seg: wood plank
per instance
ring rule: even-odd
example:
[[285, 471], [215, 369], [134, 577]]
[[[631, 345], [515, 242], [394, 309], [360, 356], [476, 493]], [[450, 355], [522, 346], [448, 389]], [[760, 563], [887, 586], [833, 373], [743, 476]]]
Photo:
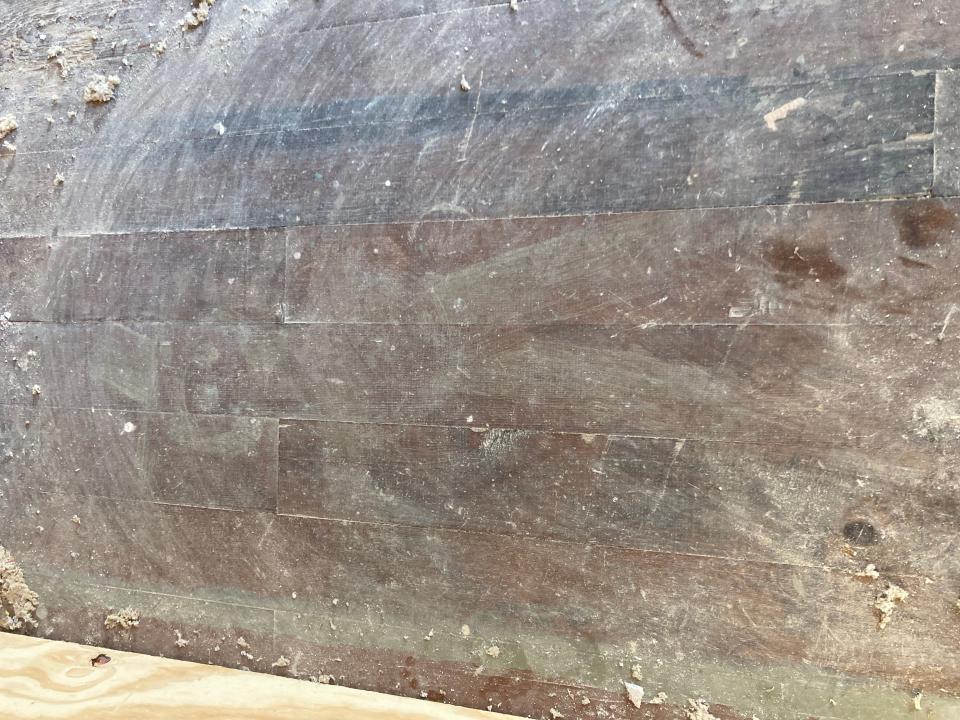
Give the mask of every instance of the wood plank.
[[5, 322], [0, 329], [0, 348], [4, 359], [3, 374], [0, 378], [4, 404], [72, 408], [153, 409], [156, 404], [157, 359], [157, 325], [124, 325], [117, 323], [72, 323], [66, 324]]
[[[54, 216], [62, 229], [83, 232], [322, 223], [386, 222], [430, 218], [570, 214], [719, 205], [766, 204], [927, 194], [932, 181], [933, 75], [904, 74], [845, 81], [825, 81], [782, 86], [725, 88], [722, 92], [687, 93], [678, 87], [648, 98], [635, 86], [613, 88], [614, 95], [627, 95], [614, 112], [598, 114], [584, 129], [583, 116], [612, 92], [602, 88], [570, 89], [509, 97], [490, 90], [481, 111], [466, 93], [445, 102], [460, 109], [404, 121], [342, 125], [139, 145], [133, 154], [86, 149], [75, 153], [15, 156], [2, 159], [5, 186], [18, 191], [0, 196], [15, 231], [25, 234], [46, 232]], [[802, 96], [807, 102], [773, 131], [764, 123], [763, 114]], [[54, 188], [50, 167], [67, 167], [68, 183]], [[360, 157], [378, 157], [376, 166], [356, 162]], [[546, 130], [563, 135], [554, 142]]]
[[150, 413], [6, 407], [0, 411], [0, 442], [8, 456], [0, 467], [5, 478], [21, 486], [73, 495], [96, 495], [223, 508], [273, 509], [276, 505], [277, 461], [277, 421], [273, 419], [154, 414]]
[[[924, 403], [954, 403], [949, 391], [958, 381], [951, 348], [956, 333], [951, 327], [938, 343], [938, 326], [919, 334], [886, 327], [692, 326], [617, 328], [578, 325], [461, 327], [457, 326], [298, 325], [276, 326], [198, 325], [177, 328], [161, 342], [159, 401], [163, 410], [209, 413], [231, 413], [320, 419], [598, 432], [664, 437], [748, 441], [810, 441], [880, 447], [911, 433], [922, 442]], [[96, 391], [81, 384], [64, 393], [87, 395]], [[872, 407], [876, 412], [864, 417], [862, 407]]]
[[3, 264], [4, 285], [0, 290], [0, 307], [10, 312], [14, 320], [37, 321], [138, 320], [228, 321], [232, 320], [275, 321], [279, 312], [282, 294], [285, 237], [283, 231], [244, 230], [207, 233], [174, 233], [80, 237], [0, 239], [0, 260]]
[[[431, 633], [460, 636], [463, 623], [476, 630], [476, 640], [459, 644], [443, 640], [446, 659], [500, 668], [524, 663], [524, 657], [548, 658], [552, 649], [581, 645], [612, 663], [603, 673], [607, 678], [632, 640], [642, 657], [708, 663], [718, 661], [742, 669], [771, 665], [805, 665], [853, 678], [870, 677], [904, 693], [918, 686], [954, 695], [958, 690], [954, 673], [960, 629], [954, 621], [956, 568], [927, 582], [923, 576], [880, 567], [883, 581], [854, 576], [872, 557], [869, 546], [836, 569], [643, 551], [590, 544], [548, 542], [479, 533], [325, 521], [250, 512], [242, 514], [211, 510], [27, 493], [11, 487], [0, 506], [7, 545], [25, 568], [87, 584], [103, 584], [248, 605], [329, 618], [340, 644], [348, 647], [358, 632], [368, 632], [374, 647], [396, 646], [416, 657]], [[878, 631], [873, 601], [887, 579], [911, 592], [884, 630]], [[545, 661], [535, 676], [555, 680], [568, 676], [569, 666]], [[486, 654], [485, 647], [504, 644], [503, 666]], [[76, 509], [85, 521], [78, 527], [68, 518]], [[69, 555], [78, 545], [85, 551], [80, 559]], [[698, 692], [692, 678], [685, 691]], [[394, 628], [378, 635], [377, 627]]]
[[951, 250], [956, 234], [958, 201], [922, 201], [674, 211], [618, 215], [332, 227], [299, 227], [289, 229], [285, 290], [286, 319], [295, 322], [499, 323], [592, 322], [619, 325], [707, 322], [802, 323], [942, 321], [951, 306], [960, 303], [959, 265]]
[[[615, 436], [545, 433], [516, 430], [367, 425], [285, 420], [280, 427], [279, 511], [294, 515], [539, 537], [572, 542], [595, 542], [622, 547], [818, 566], [842, 563], [851, 546], [866, 547], [878, 563], [938, 575], [945, 571], [944, 556], [953, 544], [955, 508], [932, 488], [958, 467], [934, 442], [904, 443], [880, 451], [780, 444], [710, 443]], [[923, 526], [924, 542], [914, 542], [913, 532]]]
[[238, 720], [315, 718], [319, 720], [343, 718], [345, 713], [357, 720], [388, 717], [409, 720], [494, 718], [492, 713], [422, 702], [339, 687], [322, 686], [181, 661], [111, 650], [108, 665], [91, 667], [90, 658], [98, 655], [102, 648], [4, 634], [0, 640], [7, 662], [0, 681], [5, 700], [5, 710], [11, 717], [63, 719], [86, 717], [104, 712], [105, 708], [136, 720], [169, 717], [171, 713], [185, 719], [229, 716]]

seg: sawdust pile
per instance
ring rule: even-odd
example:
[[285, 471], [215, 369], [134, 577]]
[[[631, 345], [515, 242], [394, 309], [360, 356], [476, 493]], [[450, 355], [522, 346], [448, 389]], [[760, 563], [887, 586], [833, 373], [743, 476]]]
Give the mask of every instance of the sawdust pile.
[[90, 103], [106, 103], [111, 101], [114, 97], [115, 90], [121, 83], [120, 78], [114, 75], [109, 76], [97, 75], [84, 87], [83, 97], [84, 101]]
[[6, 115], [0, 116], [0, 141], [19, 127], [15, 117], [10, 114]]
[[885, 628], [898, 604], [902, 603], [908, 598], [909, 594], [906, 590], [892, 583], [888, 583], [887, 588], [881, 591], [877, 596], [874, 605], [879, 617], [879, 629]]
[[26, 583], [22, 570], [11, 555], [4, 547], [0, 545], [0, 607], [2, 607], [4, 629], [11, 631], [18, 631], [37, 626], [36, 612], [39, 604], [39, 596], [31, 590]]
[[125, 631], [133, 629], [139, 625], [140, 617], [139, 611], [127, 608], [108, 615], [104, 622], [104, 627], [109, 630], [121, 630]]

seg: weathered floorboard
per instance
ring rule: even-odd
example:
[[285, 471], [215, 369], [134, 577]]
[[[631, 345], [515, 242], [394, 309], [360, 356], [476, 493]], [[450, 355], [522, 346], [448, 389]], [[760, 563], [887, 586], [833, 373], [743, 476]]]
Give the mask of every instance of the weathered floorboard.
[[[909, 442], [883, 451], [783, 445], [659, 440], [599, 435], [553, 434], [514, 430], [366, 425], [284, 420], [280, 428], [279, 511], [296, 515], [498, 533], [702, 555], [727, 556], [774, 562], [843, 567], [857, 563], [858, 553], [867, 553], [878, 566], [913, 573], [952, 574], [956, 507], [934, 488], [953, 477], [959, 468], [941, 442]], [[923, 526], [924, 543], [913, 542], [913, 532]]]
[[248, 230], [210, 233], [176, 233], [79, 237], [0, 239], [0, 271], [5, 282], [0, 287], [0, 308], [11, 313], [12, 320], [72, 322], [94, 320], [277, 321], [282, 296], [285, 232]]
[[589, 322], [622, 325], [649, 323], [746, 322], [775, 324], [941, 322], [953, 304], [960, 304], [960, 268], [953, 245], [957, 237], [957, 201], [919, 201], [677, 211], [583, 217], [290, 228], [284, 302], [288, 322], [492, 323]]
[[0, 460], [0, 472], [9, 483], [50, 492], [147, 500], [224, 508], [276, 508], [277, 458], [277, 423], [275, 419], [178, 415], [109, 411], [4, 407], [0, 410], [0, 449], [7, 455]]

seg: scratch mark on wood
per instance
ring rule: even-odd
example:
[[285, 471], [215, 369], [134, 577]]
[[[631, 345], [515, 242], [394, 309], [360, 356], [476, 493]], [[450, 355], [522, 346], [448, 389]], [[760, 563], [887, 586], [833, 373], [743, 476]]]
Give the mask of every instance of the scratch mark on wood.
[[695, 44], [683, 30], [679, 23], [670, 9], [665, 0], [656, 0], [657, 7], [661, 15], [667, 22], [671, 30], [676, 36], [682, 47], [693, 56], [701, 60], [704, 56], [702, 51], [698, 50]]

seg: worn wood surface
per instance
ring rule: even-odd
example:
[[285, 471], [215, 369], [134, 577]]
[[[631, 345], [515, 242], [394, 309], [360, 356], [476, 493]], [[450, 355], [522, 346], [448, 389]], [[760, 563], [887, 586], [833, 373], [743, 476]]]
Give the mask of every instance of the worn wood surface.
[[[41, 636], [350, 686], [538, 718], [687, 720], [688, 698], [703, 698], [719, 720], [960, 718], [960, 578], [955, 517], [960, 424], [957, 77], [960, 6], [948, 1], [594, 2], [464, 0], [320, 2], [218, 0], [197, 30], [179, 28], [190, 1], [37, 0], [0, 6], [0, 116], [12, 112], [20, 124], [0, 158], [0, 452], [0, 544], [13, 552], [41, 599]], [[111, 103], [84, 104], [82, 90], [96, 72], [121, 78]], [[875, 600], [889, 581], [910, 592], [880, 631]], [[141, 625], [125, 633], [103, 627], [107, 612], [124, 606], [141, 610]], [[622, 681], [668, 695], [663, 705], [630, 705]]]
[[91, 658], [101, 655], [103, 648], [40, 639], [3, 635], [0, 642], [5, 661], [0, 677], [0, 691], [4, 698], [4, 714], [11, 719], [72, 719], [107, 713], [138, 720], [175, 716], [187, 720], [206, 718], [234, 718], [238, 720], [323, 718], [396, 718], [400, 720], [491, 718], [491, 713], [460, 708], [442, 708], [437, 705], [345, 688], [292, 682], [282, 678], [245, 675], [237, 671], [111, 650], [107, 664], [91, 664]]

